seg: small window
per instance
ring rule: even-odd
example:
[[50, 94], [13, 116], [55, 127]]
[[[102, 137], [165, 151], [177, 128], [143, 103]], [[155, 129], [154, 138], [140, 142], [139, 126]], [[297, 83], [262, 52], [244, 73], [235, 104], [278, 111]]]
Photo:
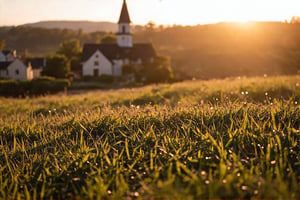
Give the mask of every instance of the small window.
[[8, 77], [8, 70], [6, 68], [6, 74]]
[[126, 27], [124, 26], [122, 26], [122, 33], [125, 33], [126, 31]]
[[98, 58], [99, 56], [97, 53], [95, 57]]
[[99, 61], [95, 61], [94, 64], [94, 66], [99, 66]]
[[19, 75], [19, 70], [17, 70], [19, 69], [15, 70], [15, 74], [18, 75]]

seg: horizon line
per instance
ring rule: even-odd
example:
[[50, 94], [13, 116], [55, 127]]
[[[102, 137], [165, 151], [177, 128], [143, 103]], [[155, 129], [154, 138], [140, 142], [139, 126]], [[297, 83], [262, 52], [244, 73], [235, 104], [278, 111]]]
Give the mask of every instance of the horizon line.
[[[157, 26], [171, 27], [174, 26], [190, 26], [209, 25], [225, 23], [257, 23], [261, 22], [261, 23], [265, 22], [282, 23], [289, 23], [289, 20], [287, 19], [283, 20], [244, 20], [246, 21], [240, 20], [242, 21], [236, 20], [228, 20], [211, 22], [203, 23], [197, 23], [185, 24], [175, 23], [171, 24], [157, 23], [155, 21], [151, 20], [144, 24], [134, 23], [131, 24], [134, 26], [144, 26], [148, 24], [149, 23], [154, 23], [156, 27]], [[48, 20], [44, 20], [28, 22], [20, 24], [0, 24], [0, 27], [15, 27], [33, 24], [45, 22], [82, 22], [101, 23], [111, 23], [118, 24], [117, 22], [109, 21], [101, 21], [78, 19], [80, 20], [70, 19], [50, 19]]]

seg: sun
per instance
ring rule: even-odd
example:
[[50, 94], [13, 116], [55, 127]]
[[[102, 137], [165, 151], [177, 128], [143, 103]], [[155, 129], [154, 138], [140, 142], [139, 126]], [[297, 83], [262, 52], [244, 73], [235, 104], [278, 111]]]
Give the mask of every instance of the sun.
[[295, 0], [225, 0], [212, 0], [208, 1], [190, 0], [184, 1], [175, 0], [171, 1], [161, 1], [161, 11], [168, 11], [159, 13], [154, 21], [162, 21], [163, 23], [188, 24], [202, 24], [222, 22], [235, 22], [246, 23], [250, 21], [284, 21], [300, 14], [295, 7], [300, 6], [300, 4]]

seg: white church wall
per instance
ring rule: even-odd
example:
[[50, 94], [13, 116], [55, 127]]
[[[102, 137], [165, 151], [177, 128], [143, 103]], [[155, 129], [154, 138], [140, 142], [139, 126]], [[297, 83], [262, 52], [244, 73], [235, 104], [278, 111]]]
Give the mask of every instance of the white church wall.
[[105, 75], [113, 75], [112, 66], [112, 64], [98, 49], [87, 61], [83, 63], [83, 76], [94, 76], [94, 70], [98, 70], [98, 76]]

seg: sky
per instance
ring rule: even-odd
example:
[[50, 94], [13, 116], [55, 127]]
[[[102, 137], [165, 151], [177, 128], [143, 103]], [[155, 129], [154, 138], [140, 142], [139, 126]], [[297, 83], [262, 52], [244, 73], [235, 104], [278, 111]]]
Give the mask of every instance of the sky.
[[[133, 24], [138, 24], [142, 25], [152, 21], [157, 24], [172, 25], [176, 24], [186, 25], [205, 24], [221, 22], [267, 21], [279, 21], [290, 20], [292, 16], [300, 16], [300, 0], [127, 0], [128, 7]], [[80, 20], [117, 22], [118, 20], [123, 0], [0, 0], [0, 26], [9, 25], [20, 25], [25, 23], [29, 23], [47, 20]]]

